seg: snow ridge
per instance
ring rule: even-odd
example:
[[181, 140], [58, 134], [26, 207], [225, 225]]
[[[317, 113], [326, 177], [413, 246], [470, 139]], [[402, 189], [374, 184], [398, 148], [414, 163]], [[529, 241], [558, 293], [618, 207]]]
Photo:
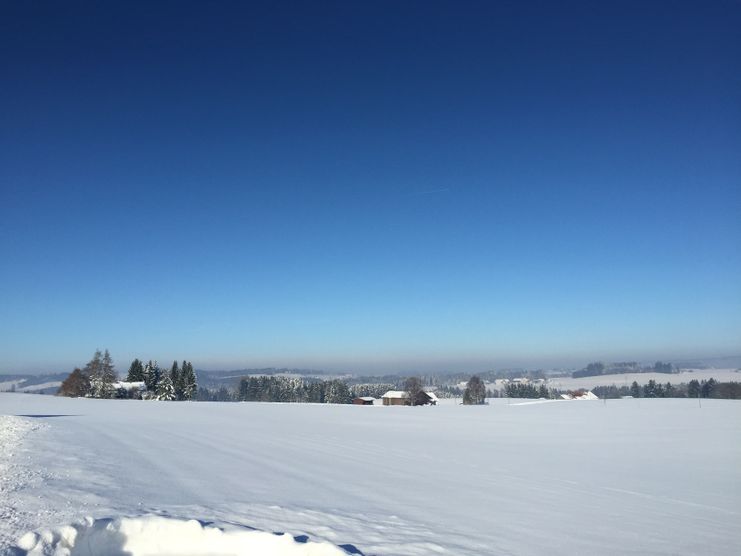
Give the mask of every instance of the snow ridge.
[[224, 529], [195, 520], [185, 520], [153, 515], [99, 519], [88, 518], [76, 524], [28, 533], [21, 538], [15, 551], [18, 556], [94, 556], [102, 554], [113, 556], [154, 554], [161, 555], [210, 555], [215, 554], [277, 556], [348, 556], [346, 551], [327, 542], [314, 542], [307, 539], [242, 528]]

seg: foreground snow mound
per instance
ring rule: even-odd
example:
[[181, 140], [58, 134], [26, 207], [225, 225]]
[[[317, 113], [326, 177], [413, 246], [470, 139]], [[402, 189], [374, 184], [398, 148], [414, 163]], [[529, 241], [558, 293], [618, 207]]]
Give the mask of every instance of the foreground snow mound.
[[83, 523], [25, 534], [12, 554], [32, 556], [52, 555], [57, 556], [92, 556], [104, 554], [110, 556], [168, 555], [212, 555], [219, 554], [261, 556], [347, 556], [347, 552], [336, 546], [326, 543], [311, 542], [303, 538], [295, 539], [289, 535], [280, 535], [256, 530], [234, 529], [227, 530], [203, 524], [196, 520], [185, 520], [156, 516], [143, 516], [139, 517], [94, 520], [88, 517]]

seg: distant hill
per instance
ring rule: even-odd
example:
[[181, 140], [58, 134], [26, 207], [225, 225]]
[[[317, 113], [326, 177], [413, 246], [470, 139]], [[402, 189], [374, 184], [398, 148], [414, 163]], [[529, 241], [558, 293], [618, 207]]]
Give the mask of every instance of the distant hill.
[[0, 375], [0, 392], [5, 391], [9, 391], [44, 394], [56, 394], [62, 381], [68, 376], [68, 373], [54, 373], [56, 374], [20, 375]]

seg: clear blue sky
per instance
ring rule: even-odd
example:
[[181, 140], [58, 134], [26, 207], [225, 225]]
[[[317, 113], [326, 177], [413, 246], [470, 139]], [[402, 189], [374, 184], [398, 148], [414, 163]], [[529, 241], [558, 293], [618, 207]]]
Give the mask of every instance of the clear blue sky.
[[703, 357], [741, 352], [741, 3], [719, 0], [690, 2], [273, 2], [258, 4], [218, 2], [4, 2], [0, 8], [0, 250], [0, 372], [63, 370], [84, 363], [97, 347], [110, 349], [121, 371], [133, 358], [190, 359], [199, 368], [290, 366], [365, 371], [481, 370], [516, 365], [581, 365], [591, 360]]

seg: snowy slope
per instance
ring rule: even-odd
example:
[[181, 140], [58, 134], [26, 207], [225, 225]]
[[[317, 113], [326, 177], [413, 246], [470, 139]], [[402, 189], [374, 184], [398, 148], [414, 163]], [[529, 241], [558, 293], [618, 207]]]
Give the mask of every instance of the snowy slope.
[[25, 386], [18, 387], [16, 390], [18, 392], [27, 392], [25, 393], [38, 392], [44, 390], [50, 393], [52, 392], [56, 393], [63, 382], [59, 381], [50, 381], [52, 382], [47, 382]]
[[20, 378], [19, 379], [9, 380], [4, 380], [0, 381], [0, 392], [7, 392], [17, 388], [26, 381], [24, 380], [26, 379]]
[[75, 399], [0, 393], [0, 414], [27, 417], [0, 420], [3, 455], [11, 445], [13, 454], [5, 458], [2, 511], [14, 519], [0, 521], [0, 541], [7, 546], [28, 531], [41, 528], [51, 538], [51, 528], [77, 523], [86, 516], [99, 519], [133, 517], [136, 524], [149, 523], [147, 515], [187, 519], [308, 537], [322, 549], [352, 545], [365, 554], [733, 554], [741, 543], [741, 442], [741, 402], [660, 399], [516, 404], [503, 399], [489, 406], [473, 407], [445, 404], [435, 407], [332, 406], [246, 403], [181, 403]]

